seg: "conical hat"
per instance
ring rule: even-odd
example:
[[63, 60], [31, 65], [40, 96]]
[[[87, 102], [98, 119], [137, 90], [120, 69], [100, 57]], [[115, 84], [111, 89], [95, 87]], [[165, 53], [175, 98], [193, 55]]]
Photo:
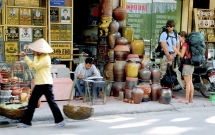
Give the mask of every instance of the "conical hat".
[[49, 44], [42, 38], [40, 38], [40, 39], [30, 44], [29, 43], [29, 48], [33, 50], [34, 51], [42, 53], [52, 53], [53, 51], [53, 50]]

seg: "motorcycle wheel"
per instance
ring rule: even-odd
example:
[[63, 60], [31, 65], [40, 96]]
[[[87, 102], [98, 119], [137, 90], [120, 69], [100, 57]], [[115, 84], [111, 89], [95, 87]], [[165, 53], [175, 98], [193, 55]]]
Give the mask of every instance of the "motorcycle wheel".
[[213, 86], [211, 84], [208, 79], [203, 78], [203, 80], [202, 78], [203, 84], [200, 92], [205, 98], [209, 98], [211, 92], [215, 91], [214, 90]]

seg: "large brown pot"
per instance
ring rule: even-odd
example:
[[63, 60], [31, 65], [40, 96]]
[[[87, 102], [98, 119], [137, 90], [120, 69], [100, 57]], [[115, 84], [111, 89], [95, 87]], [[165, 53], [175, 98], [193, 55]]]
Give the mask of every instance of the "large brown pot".
[[117, 45], [114, 49], [114, 56], [116, 60], [126, 60], [127, 57], [130, 51], [130, 50], [127, 46], [123, 45]]
[[101, 15], [113, 16], [112, 15], [113, 9], [112, 10], [113, 4], [113, 0], [102, 0], [101, 3]]
[[136, 88], [136, 86], [138, 82], [138, 78], [136, 78], [126, 77], [125, 88], [126, 89], [133, 89], [135, 86]]
[[114, 81], [113, 67], [114, 63], [109, 62], [105, 67], [105, 74], [106, 80], [113, 81]]
[[141, 57], [142, 57], [144, 52], [144, 48], [145, 46], [143, 40], [139, 39], [135, 39], [137, 40], [132, 41], [131, 46], [131, 50], [132, 54], [138, 54], [140, 58]]
[[152, 83], [159, 83], [161, 76], [161, 71], [158, 66], [155, 66], [151, 68], [152, 78]]
[[126, 25], [126, 26], [122, 28], [122, 36], [126, 38], [130, 44], [133, 40], [134, 30], [130, 25]]
[[163, 87], [159, 84], [152, 84], [151, 87], [151, 97], [152, 101], [158, 101], [159, 99], [159, 90], [163, 89], [161, 88]]
[[119, 91], [123, 91], [124, 85], [125, 87], [125, 82], [114, 82], [112, 86], [113, 94], [114, 97], [118, 97], [119, 95]]
[[133, 88], [132, 93], [132, 98], [135, 104], [140, 104], [140, 103], [142, 100], [144, 93], [144, 91], [142, 90], [140, 86], [135, 86], [137, 87]]
[[131, 61], [140, 62], [140, 59], [138, 55], [136, 54], [129, 54], [127, 57], [126, 61], [129, 62], [127, 61]]
[[125, 73], [125, 68], [124, 70], [126, 62], [124, 61], [117, 61], [117, 59], [114, 63], [113, 69], [114, 71], [114, 81], [119, 82], [124, 82], [125, 80], [125, 76], [126, 78]]
[[124, 10], [124, 8], [120, 6], [118, 7], [113, 10], [113, 16], [117, 21], [121, 21], [125, 20], [127, 16], [127, 12], [125, 8]]
[[109, 27], [109, 31], [112, 32], [117, 32], [119, 29], [119, 23], [115, 20], [114, 20], [110, 23]]

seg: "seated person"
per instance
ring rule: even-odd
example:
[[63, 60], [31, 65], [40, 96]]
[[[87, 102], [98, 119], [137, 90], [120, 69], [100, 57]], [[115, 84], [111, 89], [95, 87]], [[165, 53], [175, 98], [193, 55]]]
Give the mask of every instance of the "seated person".
[[[76, 95], [78, 94], [77, 99], [83, 99], [83, 95], [85, 88], [84, 84], [83, 79], [85, 79], [92, 76], [93, 74], [96, 77], [101, 77], [101, 76], [94, 64], [94, 60], [92, 58], [88, 57], [89, 58], [86, 58], [84, 63], [79, 64], [76, 68], [75, 73], [75, 77], [77, 77], [77, 80], [75, 86]], [[100, 88], [97, 89], [97, 94], [99, 94]], [[85, 72], [86, 70], [86, 74]]]

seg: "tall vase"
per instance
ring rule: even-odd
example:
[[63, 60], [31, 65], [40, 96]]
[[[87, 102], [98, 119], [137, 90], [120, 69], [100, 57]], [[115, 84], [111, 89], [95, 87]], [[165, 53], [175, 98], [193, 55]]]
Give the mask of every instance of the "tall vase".
[[126, 69], [125, 73], [126, 71], [126, 76], [128, 77], [137, 78], [139, 69], [139, 65], [137, 64], [135, 63], [137, 62], [129, 62], [128, 64], [127, 62], [127, 67], [124, 69]]
[[113, 0], [102, 0], [101, 3], [101, 15], [113, 16], [112, 15], [113, 11], [112, 6], [113, 8]]
[[140, 104], [140, 103], [142, 100], [144, 93], [144, 91], [142, 90], [140, 86], [135, 86], [137, 87], [133, 88], [132, 93], [132, 98], [135, 104]]
[[139, 39], [135, 39], [137, 40], [132, 41], [131, 46], [131, 50], [132, 54], [138, 54], [140, 58], [141, 57], [142, 57], [144, 52], [144, 48], [145, 46], [143, 40]]
[[122, 36], [126, 38], [130, 44], [132, 42], [134, 33], [134, 29], [129, 25], [127, 24], [126, 26], [122, 28]]

